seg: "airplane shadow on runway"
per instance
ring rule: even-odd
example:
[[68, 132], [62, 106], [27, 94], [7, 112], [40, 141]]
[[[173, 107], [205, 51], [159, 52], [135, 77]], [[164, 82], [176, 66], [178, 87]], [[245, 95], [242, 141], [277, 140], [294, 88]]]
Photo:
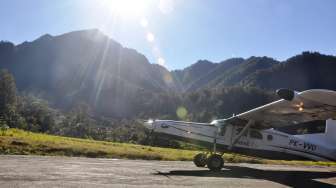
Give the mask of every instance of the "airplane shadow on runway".
[[267, 170], [263, 170], [246, 167], [230, 166], [225, 166], [225, 169], [219, 172], [212, 172], [208, 170], [181, 170], [166, 172], [158, 172], [154, 174], [159, 175], [163, 175], [168, 177], [171, 176], [188, 176], [211, 177], [236, 178], [261, 179], [279, 183], [280, 184], [292, 187], [305, 187], [303, 188], [318, 187], [335, 188], [335, 185], [333, 185], [315, 180], [313, 179], [327, 178], [336, 177], [336, 172], [318, 172], [296, 171], [285, 171]]

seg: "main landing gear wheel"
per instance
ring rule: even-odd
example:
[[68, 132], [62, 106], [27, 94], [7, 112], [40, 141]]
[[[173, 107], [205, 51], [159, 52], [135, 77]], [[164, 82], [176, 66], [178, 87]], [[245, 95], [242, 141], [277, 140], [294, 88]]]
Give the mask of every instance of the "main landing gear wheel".
[[207, 155], [203, 153], [198, 153], [200, 154], [195, 155], [193, 160], [194, 164], [198, 167], [205, 167], [207, 164]]
[[224, 161], [221, 155], [216, 154], [212, 154], [212, 156], [211, 154], [207, 160], [207, 167], [212, 171], [219, 171], [223, 168], [224, 162]]

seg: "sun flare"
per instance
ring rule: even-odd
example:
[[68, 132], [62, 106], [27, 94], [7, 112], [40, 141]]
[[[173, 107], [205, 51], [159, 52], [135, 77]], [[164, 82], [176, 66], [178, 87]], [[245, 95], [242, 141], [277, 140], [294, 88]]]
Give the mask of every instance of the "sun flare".
[[123, 17], [137, 17], [141, 16], [145, 14], [149, 5], [151, 1], [145, 0], [104, 0], [103, 3], [103, 4], [111, 13], [116, 14]]
[[122, 27], [128, 27], [126, 26], [135, 23], [142, 28], [140, 32], [144, 32], [144, 39], [146, 40], [149, 47], [152, 48], [153, 56], [155, 59], [157, 64], [161, 65], [166, 67], [166, 62], [160, 49], [158, 43], [156, 34], [153, 30], [151, 19], [151, 14], [155, 11], [161, 11], [162, 15], [166, 16], [172, 10], [174, 2], [173, 0], [100, 0], [97, 7], [98, 14], [101, 14], [100, 21], [102, 21], [102, 25], [106, 25], [105, 29], [109, 29], [113, 31], [117, 27], [109, 27], [112, 26], [119, 25], [116, 23], [122, 23]]

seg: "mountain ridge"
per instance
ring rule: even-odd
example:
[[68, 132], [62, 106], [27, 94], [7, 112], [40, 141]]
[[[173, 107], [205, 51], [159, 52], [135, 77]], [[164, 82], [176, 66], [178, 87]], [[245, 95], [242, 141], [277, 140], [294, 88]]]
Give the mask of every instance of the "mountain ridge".
[[96, 29], [91, 29], [71, 32], [55, 36], [46, 34], [30, 42], [26, 42], [16, 45], [10, 42], [0, 42], [0, 68], [9, 70], [15, 77], [19, 91], [30, 92], [42, 97], [59, 107], [67, 109], [75, 104], [83, 102], [89, 104], [97, 113], [107, 116], [126, 117], [131, 114], [138, 114], [146, 109], [155, 115], [155, 108], [149, 104], [159, 104], [160, 108], [166, 108], [172, 110], [181, 103], [183, 95], [195, 92], [201, 93], [206, 90], [220, 89], [230, 87], [251, 87], [258, 88], [267, 92], [282, 87], [300, 90], [316, 88], [336, 90], [336, 79], [333, 74], [336, 69], [336, 57], [315, 52], [304, 52], [281, 62], [269, 57], [232, 58], [216, 63], [206, 60], [201, 60], [181, 70], [170, 71], [158, 64], [151, 64], [145, 56], [134, 49], [127, 48]]

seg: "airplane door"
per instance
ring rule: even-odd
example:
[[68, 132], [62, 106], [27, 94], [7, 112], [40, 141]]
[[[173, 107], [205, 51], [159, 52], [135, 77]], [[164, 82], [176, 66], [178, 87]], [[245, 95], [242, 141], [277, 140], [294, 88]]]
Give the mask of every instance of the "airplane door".
[[[236, 146], [245, 147], [250, 147], [250, 140], [248, 136], [249, 130], [248, 130], [240, 137], [241, 138], [237, 141]], [[237, 135], [238, 137], [239, 133], [244, 129], [241, 127], [234, 127], [233, 131], [233, 135], [235, 135], [231, 138], [234, 139]]]
[[229, 131], [227, 127], [225, 126], [220, 128], [219, 128], [217, 136], [218, 142], [219, 143], [223, 144], [227, 144], [228, 140], [228, 133]]

